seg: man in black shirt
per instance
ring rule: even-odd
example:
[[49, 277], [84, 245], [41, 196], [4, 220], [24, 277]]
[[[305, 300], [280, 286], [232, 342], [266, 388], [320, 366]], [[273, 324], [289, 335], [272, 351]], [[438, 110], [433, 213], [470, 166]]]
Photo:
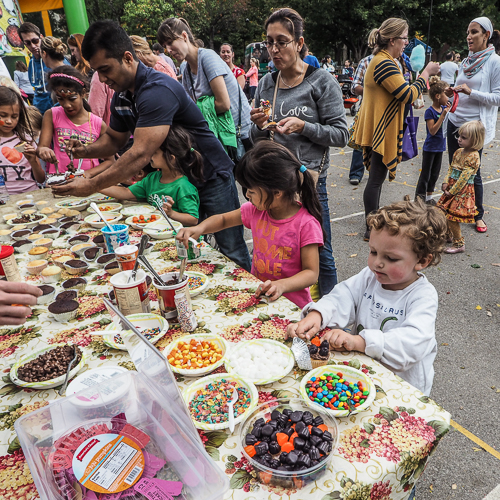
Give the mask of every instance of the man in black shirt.
[[[77, 178], [67, 184], [53, 187], [54, 192], [61, 195], [86, 196], [130, 178], [148, 164], [152, 156], [165, 140], [171, 125], [181, 125], [191, 133], [204, 160], [203, 183], [198, 182], [187, 173], [190, 180], [198, 188], [200, 197], [200, 213], [205, 217], [235, 210], [240, 206], [233, 174], [233, 164], [218, 140], [210, 130], [199, 108], [188, 96], [180, 84], [167, 75], [147, 67], [137, 60], [128, 34], [114, 21], [98, 21], [89, 27], [82, 44], [82, 55], [98, 73], [100, 80], [116, 92], [111, 103], [111, 120], [107, 131], [93, 144], [83, 145], [77, 141], [70, 141], [67, 150], [77, 158], [102, 158], [112, 156], [126, 145], [133, 133], [133, 145], [110, 168], [91, 178]], [[239, 226], [216, 233], [217, 243], [224, 254], [245, 269], [250, 270], [250, 258], [243, 236], [243, 227]]]

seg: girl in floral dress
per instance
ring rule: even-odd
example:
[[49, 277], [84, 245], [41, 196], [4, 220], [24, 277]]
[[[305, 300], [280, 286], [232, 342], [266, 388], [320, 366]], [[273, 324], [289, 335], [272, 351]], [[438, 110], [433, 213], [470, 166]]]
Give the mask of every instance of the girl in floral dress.
[[477, 213], [475, 204], [474, 185], [474, 179], [480, 165], [480, 150], [482, 150], [485, 138], [485, 126], [479, 121], [468, 121], [458, 129], [458, 143], [460, 148], [455, 153], [447, 174], [442, 186], [443, 194], [437, 204], [445, 213], [453, 240], [452, 246], [445, 249], [444, 252], [452, 254], [465, 252], [465, 246], [459, 223], [474, 223], [474, 217]]

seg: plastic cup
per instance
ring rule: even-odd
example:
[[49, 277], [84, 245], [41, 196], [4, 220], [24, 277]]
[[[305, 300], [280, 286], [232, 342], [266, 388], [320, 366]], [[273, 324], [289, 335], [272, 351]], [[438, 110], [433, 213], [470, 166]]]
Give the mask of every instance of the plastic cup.
[[201, 250], [199, 246], [195, 246], [191, 240], [189, 241], [188, 245], [188, 249], [186, 249], [185, 245], [181, 242], [176, 239], [175, 241], [178, 258], [182, 259], [187, 258], [188, 262], [196, 260], [201, 257]]
[[[177, 311], [175, 301], [176, 294], [181, 293], [185, 293], [186, 297], [190, 305], [191, 303], [188, 286], [189, 282], [188, 276], [184, 275], [184, 280], [180, 283], [164, 286], [159, 285], [154, 279], [153, 282], [158, 298], [161, 315], [167, 319], [177, 317]], [[171, 273], [166, 273], [160, 276], [166, 284], [174, 278], [178, 278], [179, 274], [178, 272], [169, 272]]]
[[131, 280], [127, 282], [132, 271], [123, 271], [118, 273], [110, 278], [110, 282], [113, 287], [117, 304], [119, 309], [125, 316], [133, 314], [144, 313], [150, 313], [151, 310], [146, 279], [146, 274], [141, 268], [137, 272], [135, 280]]
[[136, 262], [137, 257], [138, 253], [138, 247], [135, 245], [124, 245], [115, 249], [115, 253], [117, 261], [121, 271], [125, 271], [132, 270]]
[[114, 229], [111, 232], [108, 227], [104, 226], [101, 231], [104, 237], [107, 253], [116, 253], [115, 251], [118, 247], [129, 244], [129, 226], [124, 224], [114, 224], [110, 226]]

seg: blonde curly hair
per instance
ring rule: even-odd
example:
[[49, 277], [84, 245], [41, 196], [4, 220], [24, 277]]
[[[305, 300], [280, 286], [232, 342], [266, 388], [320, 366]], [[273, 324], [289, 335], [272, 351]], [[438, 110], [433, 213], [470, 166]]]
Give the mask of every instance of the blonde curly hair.
[[412, 240], [412, 249], [420, 260], [432, 254], [430, 266], [439, 264], [446, 242], [446, 236], [448, 231], [446, 219], [442, 211], [435, 207], [428, 205], [419, 198], [415, 201], [410, 201], [409, 196], [405, 196], [404, 201], [396, 202], [381, 208], [367, 217], [368, 228], [378, 230], [387, 229], [391, 235], [402, 235]]

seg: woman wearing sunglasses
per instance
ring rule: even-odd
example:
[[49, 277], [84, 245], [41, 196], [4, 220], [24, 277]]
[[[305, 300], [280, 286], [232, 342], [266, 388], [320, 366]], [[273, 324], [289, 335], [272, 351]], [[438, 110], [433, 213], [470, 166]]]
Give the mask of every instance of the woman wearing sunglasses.
[[[271, 139], [285, 146], [310, 170], [319, 174], [317, 189], [322, 209], [323, 228], [325, 232], [325, 243], [320, 255], [319, 289], [311, 289], [314, 296], [323, 296], [330, 292], [337, 282], [337, 275], [332, 250], [330, 218], [326, 185], [327, 172], [330, 162], [329, 147], [344, 147], [348, 138], [347, 125], [340, 86], [327, 71], [310, 66], [303, 61], [306, 51], [304, 40], [304, 22], [300, 14], [289, 8], [282, 8], [273, 12], [264, 24], [267, 36], [266, 45], [277, 71], [266, 75], [260, 80], [255, 96], [255, 107], [251, 112], [252, 127], [251, 131], [253, 140]], [[261, 100], [269, 101], [273, 113], [272, 120], [277, 124], [268, 128], [268, 116], [260, 106]]]

